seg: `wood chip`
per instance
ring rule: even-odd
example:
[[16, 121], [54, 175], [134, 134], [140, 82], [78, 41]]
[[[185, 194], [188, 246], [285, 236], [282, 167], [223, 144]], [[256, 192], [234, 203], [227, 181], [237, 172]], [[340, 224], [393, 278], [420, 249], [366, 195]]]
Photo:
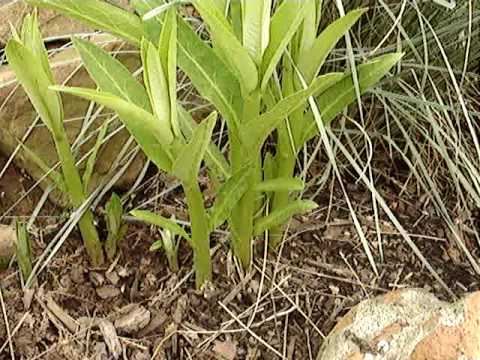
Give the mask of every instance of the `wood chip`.
[[129, 334], [134, 333], [142, 329], [147, 326], [150, 321], [151, 313], [144, 307], [135, 303], [128, 312], [115, 320], [114, 324], [117, 330], [123, 333]]
[[48, 294], [47, 299], [46, 306], [49, 311], [72, 333], [77, 333], [79, 326], [73, 318], [67, 313], [55, 302], [50, 294]]
[[99, 328], [103, 336], [108, 349], [110, 353], [114, 358], [114, 359], [118, 359], [122, 353], [122, 347], [119, 340], [116, 330], [114, 326], [110, 321], [106, 320], [101, 320], [99, 323]]

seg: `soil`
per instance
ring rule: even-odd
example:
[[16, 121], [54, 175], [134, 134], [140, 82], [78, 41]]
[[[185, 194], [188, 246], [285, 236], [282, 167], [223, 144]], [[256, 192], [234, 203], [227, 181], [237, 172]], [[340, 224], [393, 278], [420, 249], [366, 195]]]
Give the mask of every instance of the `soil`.
[[[316, 198], [321, 207], [310, 216], [296, 218], [291, 223], [289, 235], [278, 253], [265, 253], [263, 243], [257, 243], [254, 263], [246, 274], [241, 274], [230, 253], [225, 233], [216, 233], [212, 243], [214, 250], [214, 284], [196, 292], [191, 271], [192, 253], [184, 243], [179, 249], [180, 271], [171, 273], [163, 253], [149, 251], [150, 244], [159, 238], [158, 232], [146, 226], [132, 223], [116, 260], [105, 268], [90, 268], [78, 235], [73, 234], [38, 278], [34, 291], [22, 289], [16, 265], [0, 274], [2, 295], [11, 336], [9, 341], [3, 315], [0, 321], [0, 359], [10, 359], [12, 350], [16, 359], [111, 359], [112, 342], [118, 341], [118, 359], [253, 359], [314, 359], [324, 338], [342, 315], [363, 299], [405, 286], [426, 288], [441, 298], [451, 300], [451, 296], [432, 277], [384, 215], [380, 214], [383, 255], [381, 259], [368, 192], [360, 186], [350, 185], [348, 189], [376, 261], [378, 276], [372, 269], [357, 235], [341, 192], [335, 184]], [[448, 236], [448, 232], [429, 204], [407, 192], [399, 198], [397, 188], [386, 178], [379, 188], [426, 258], [456, 296], [480, 288], [480, 281]], [[11, 166], [0, 182], [0, 213], [4, 213], [32, 184]], [[48, 204], [42, 211], [36, 227], [47, 229], [32, 237], [34, 255], [39, 257], [61, 223], [61, 217], [50, 216], [61, 211]], [[161, 201], [164, 213], [175, 211], [177, 218], [185, 214], [180, 192], [174, 192]], [[30, 214], [42, 193], [34, 190], [11, 213], [17, 216]], [[117, 335], [109, 336], [99, 322], [100, 318], [115, 326]], [[474, 256], [478, 259], [478, 248], [465, 231], [465, 240]], [[145, 192], [145, 198], [149, 198], [155, 190], [155, 185]], [[122, 315], [129, 326], [121, 326]]]

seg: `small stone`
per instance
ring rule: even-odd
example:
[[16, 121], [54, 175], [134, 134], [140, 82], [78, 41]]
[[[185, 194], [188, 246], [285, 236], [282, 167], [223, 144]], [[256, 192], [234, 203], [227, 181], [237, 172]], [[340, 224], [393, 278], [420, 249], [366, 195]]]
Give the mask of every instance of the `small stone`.
[[92, 271], [93, 272], [89, 272], [89, 278], [92, 283], [95, 287], [98, 287], [103, 285], [105, 281], [105, 277], [101, 273]]
[[102, 286], [97, 288], [96, 291], [97, 294], [100, 298], [105, 299], [113, 298], [118, 296], [119, 294], [120, 296], [120, 291], [119, 289], [115, 287], [110, 285], [105, 285], [107, 286]]
[[120, 267], [118, 271], [118, 274], [121, 278], [125, 278], [129, 276], [130, 274], [128, 270], [124, 267]]
[[136, 332], [142, 329], [147, 326], [150, 321], [151, 313], [144, 307], [140, 305], [136, 304], [128, 307], [128, 312], [127, 312], [115, 320], [114, 324], [117, 330], [123, 333], [127, 334], [131, 334]]
[[83, 266], [79, 265], [72, 265], [71, 270], [70, 277], [73, 282], [77, 284], [81, 284], [85, 282], [84, 271], [84, 270]]
[[151, 358], [151, 356], [148, 351], [144, 351], [140, 350], [136, 349], [131, 356], [131, 359], [134, 360], [150, 360]]
[[108, 356], [106, 344], [103, 342], [96, 342], [93, 348], [93, 359], [96, 360], [106, 360], [109, 358]]
[[116, 271], [113, 271], [105, 273], [105, 276], [111, 284], [116, 285], [117, 285], [120, 280], [120, 278], [117, 272]]
[[71, 287], [72, 283], [72, 281], [69, 275], [70, 274], [64, 274], [60, 279], [60, 284], [63, 288], [68, 289]]

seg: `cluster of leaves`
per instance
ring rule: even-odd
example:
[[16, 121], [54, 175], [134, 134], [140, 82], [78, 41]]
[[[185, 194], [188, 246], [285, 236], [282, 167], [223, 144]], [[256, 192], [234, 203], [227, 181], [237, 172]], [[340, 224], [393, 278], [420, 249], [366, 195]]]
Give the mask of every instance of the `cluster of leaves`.
[[[366, 10], [355, 10], [335, 21], [317, 36], [322, 6], [315, 0], [273, 2], [269, 0], [248, 1], [192, 0], [208, 29], [211, 42], [206, 41], [179, 15], [173, 3], [164, 4], [164, 0], [136, 0], [132, 2], [138, 14], [133, 14], [98, 0], [27, 0], [30, 4], [55, 10], [122, 38], [139, 47], [143, 66], [143, 85], [118, 61], [96, 45], [77, 38], [73, 40], [86, 68], [98, 86], [97, 90], [46, 85], [48, 92], [59, 91], [76, 95], [113, 109], [148, 157], [157, 167], [179, 179], [185, 192], [191, 223], [191, 235], [172, 220], [150, 212], [134, 210], [133, 215], [186, 239], [192, 245], [197, 287], [211, 279], [210, 235], [213, 230], [226, 223], [231, 234], [233, 252], [244, 267], [250, 266], [252, 238], [270, 231], [269, 244], [275, 248], [281, 238], [282, 226], [294, 215], [312, 210], [317, 204], [297, 198], [304, 185], [302, 179], [293, 176], [298, 153], [305, 143], [317, 134], [318, 127], [326, 125], [361, 93], [377, 83], [400, 59], [401, 54], [384, 55], [357, 67], [358, 87], [349, 72], [321, 74], [322, 67], [331, 50]], [[211, 140], [217, 117], [215, 111], [198, 125], [176, 100], [176, 71], [177, 65], [188, 75], [197, 91], [215, 107], [228, 125], [229, 154], [225, 157]], [[216, 198], [212, 208], [206, 209], [198, 182], [198, 173], [203, 161], [216, 185]], [[274, 152], [264, 152], [264, 142], [275, 133], [277, 139]]]

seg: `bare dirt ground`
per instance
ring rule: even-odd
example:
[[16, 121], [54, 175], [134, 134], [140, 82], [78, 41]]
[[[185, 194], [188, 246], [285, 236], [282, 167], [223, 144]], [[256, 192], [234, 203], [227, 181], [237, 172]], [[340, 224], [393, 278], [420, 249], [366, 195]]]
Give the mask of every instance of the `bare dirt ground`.
[[[11, 338], [7, 336], [4, 316], [0, 321], [0, 359], [10, 359], [12, 349], [16, 359], [110, 359], [111, 339], [99, 322], [102, 318], [116, 327], [119, 343], [118, 356], [124, 359], [276, 359], [314, 359], [323, 339], [343, 314], [363, 299], [405, 286], [426, 288], [443, 299], [451, 299], [446, 291], [434, 280], [386, 218], [381, 214], [383, 261], [380, 256], [369, 192], [360, 186], [350, 185], [348, 191], [355, 204], [378, 267], [378, 275], [372, 270], [355, 230], [342, 195], [334, 184], [316, 199], [321, 206], [314, 214], [292, 220], [288, 237], [279, 253], [265, 253], [262, 241], [257, 244], [254, 264], [246, 274], [240, 274], [228, 250], [226, 234], [218, 232], [212, 242], [214, 253], [214, 284], [201, 292], [196, 291], [191, 271], [192, 252], [185, 246], [181, 247], [179, 257], [181, 268], [177, 274], [169, 272], [164, 254], [147, 251], [159, 234], [146, 226], [132, 224], [116, 261], [107, 268], [90, 268], [79, 238], [73, 235], [39, 277], [34, 292], [22, 290], [16, 266], [0, 274], [1, 287]], [[440, 219], [433, 215], [433, 209], [420, 197], [404, 191], [399, 197], [399, 189], [385, 174], [379, 177], [378, 188], [429, 262], [457, 296], [480, 288], [480, 282], [453, 243]], [[0, 214], [9, 208], [31, 184], [20, 172], [11, 167], [0, 183]], [[61, 220], [49, 215], [61, 212], [49, 204], [37, 222], [37, 228], [44, 228], [33, 240], [33, 249], [36, 257], [42, 252]], [[184, 213], [180, 193], [173, 193], [161, 201], [164, 212]], [[33, 192], [12, 211], [12, 215], [29, 215], [41, 192]], [[465, 231], [465, 240], [473, 255], [478, 258], [478, 246]]]

